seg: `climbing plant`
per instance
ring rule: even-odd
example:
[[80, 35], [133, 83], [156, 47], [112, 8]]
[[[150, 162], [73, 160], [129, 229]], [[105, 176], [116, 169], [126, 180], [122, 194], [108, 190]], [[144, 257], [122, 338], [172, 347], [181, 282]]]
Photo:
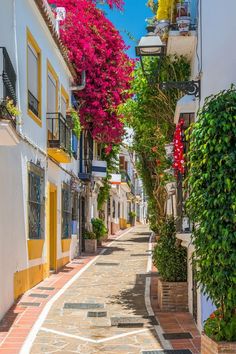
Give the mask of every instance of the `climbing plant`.
[[[236, 320], [235, 316], [236, 300], [236, 251], [236, 131], [236, 88], [232, 86], [229, 90], [221, 91], [218, 95], [208, 97], [199, 113], [197, 122], [193, 125], [191, 134], [189, 135], [190, 145], [188, 156], [189, 161], [188, 165], [189, 171], [188, 183], [190, 188], [190, 196], [187, 202], [188, 212], [196, 227], [193, 233], [195, 248], [198, 280], [202, 286], [204, 293], [208, 295], [221, 312], [221, 321], [217, 322], [216, 331], [221, 334], [223, 328], [227, 327], [222, 338], [228, 340], [233, 337], [229, 335], [230, 331], [236, 333]], [[209, 322], [206, 326], [209, 330]], [[232, 328], [232, 317], [234, 323]]]
[[[136, 152], [138, 156], [137, 168], [142, 179], [145, 190], [148, 197], [149, 218], [152, 229], [158, 232], [158, 228], [164, 219], [165, 215], [166, 191], [165, 186], [170, 178], [164, 171], [169, 168], [170, 163], [165, 156], [165, 145], [173, 140], [174, 126], [173, 118], [177, 100], [181, 97], [181, 93], [175, 89], [163, 91], [159, 89], [156, 70], [158, 64], [157, 59], [145, 59], [145, 66], [148, 70], [149, 75], [153, 78], [151, 86], [143, 74], [140, 64], [137, 64], [134, 74], [134, 80], [132, 86], [132, 90], [135, 95], [120, 107], [121, 111], [125, 118], [125, 124], [132, 128], [134, 132], [133, 148]], [[183, 81], [189, 78], [190, 68], [188, 61], [183, 57], [173, 57], [167, 56], [163, 58], [158, 80], [165, 81]]]

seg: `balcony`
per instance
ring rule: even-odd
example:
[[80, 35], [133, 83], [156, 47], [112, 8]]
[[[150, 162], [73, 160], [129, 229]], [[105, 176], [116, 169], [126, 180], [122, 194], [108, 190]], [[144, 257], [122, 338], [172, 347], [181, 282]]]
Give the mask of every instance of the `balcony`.
[[16, 75], [14, 69], [7, 51], [5, 47], [0, 47], [0, 146], [15, 146], [19, 141], [19, 136], [16, 130], [16, 117], [12, 115], [7, 106], [7, 98], [13, 101], [14, 106], [16, 103]]
[[63, 163], [71, 163], [71, 127], [67, 119], [59, 112], [53, 113], [47, 113], [48, 140], [48, 155], [50, 156], [58, 162]]
[[125, 170], [121, 171], [120, 170], [121, 178], [121, 185], [126, 192], [129, 193], [131, 192], [131, 180], [129, 176]]
[[78, 176], [82, 181], [87, 182], [91, 181], [92, 175], [92, 159], [88, 158], [90, 159], [85, 159], [79, 160], [79, 171]]

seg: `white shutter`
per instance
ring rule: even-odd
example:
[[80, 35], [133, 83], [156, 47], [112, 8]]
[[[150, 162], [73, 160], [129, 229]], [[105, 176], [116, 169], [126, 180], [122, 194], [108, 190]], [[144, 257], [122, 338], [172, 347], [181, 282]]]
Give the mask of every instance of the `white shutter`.
[[65, 98], [63, 97], [65, 96], [61, 96], [61, 114], [62, 114], [64, 118], [66, 118], [67, 104], [67, 102]]
[[50, 113], [54, 113], [57, 111], [57, 107], [56, 103], [57, 99], [57, 85], [56, 81], [50, 72], [48, 70], [47, 85], [47, 112]]
[[39, 58], [37, 53], [32, 46], [28, 43], [28, 88], [29, 90], [37, 100], [39, 98], [38, 91], [38, 64]]

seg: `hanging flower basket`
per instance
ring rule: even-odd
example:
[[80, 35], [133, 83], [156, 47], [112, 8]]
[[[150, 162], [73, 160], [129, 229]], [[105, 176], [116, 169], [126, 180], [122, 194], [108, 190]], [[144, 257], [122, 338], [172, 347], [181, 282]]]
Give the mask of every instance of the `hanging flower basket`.
[[187, 16], [183, 17], [178, 17], [176, 20], [176, 21], [178, 25], [179, 33], [182, 35], [186, 35], [189, 31], [190, 26], [191, 22], [191, 18]]
[[177, 123], [176, 129], [174, 135], [174, 162], [172, 167], [175, 169], [177, 175], [178, 171], [179, 172], [182, 174], [184, 174], [184, 150], [183, 139], [182, 134], [183, 136], [183, 129], [184, 121], [182, 118], [178, 124]]

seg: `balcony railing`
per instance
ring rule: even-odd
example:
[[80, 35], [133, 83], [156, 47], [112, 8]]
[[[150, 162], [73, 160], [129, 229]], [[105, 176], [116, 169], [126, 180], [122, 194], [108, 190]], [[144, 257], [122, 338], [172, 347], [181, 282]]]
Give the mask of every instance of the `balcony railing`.
[[120, 172], [121, 176], [121, 182], [123, 183], [127, 183], [130, 187], [131, 185], [131, 180], [129, 176], [126, 171], [122, 171]]
[[66, 119], [62, 114], [58, 112], [53, 112], [55, 113], [47, 113], [47, 117], [48, 137], [48, 147], [51, 148], [63, 149], [65, 152], [70, 153], [71, 149], [71, 128]]
[[89, 159], [80, 159], [79, 162], [79, 170], [78, 177], [82, 180], [87, 181], [91, 180], [92, 174], [92, 159], [88, 158]]
[[28, 90], [28, 107], [38, 118], [39, 114], [39, 102], [35, 96]]
[[0, 100], [4, 100], [8, 97], [13, 100], [13, 101], [15, 105], [17, 100], [16, 97], [16, 74], [13, 66], [7, 51], [5, 47], [0, 47], [0, 75], [1, 79], [0, 88]]

